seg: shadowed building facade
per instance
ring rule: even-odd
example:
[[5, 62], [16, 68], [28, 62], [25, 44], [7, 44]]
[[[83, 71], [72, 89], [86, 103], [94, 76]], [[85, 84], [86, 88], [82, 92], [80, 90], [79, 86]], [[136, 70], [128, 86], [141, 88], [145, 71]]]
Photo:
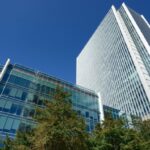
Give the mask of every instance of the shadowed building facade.
[[28, 130], [32, 127], [36, 125], [32, 118], [35, 114], [35, 107], [39, 106], [42, 107], [44, 102], [42, 101], [47, 100], [51, 101], [55, 92], [57, 86], [61, 87], [70, 94], [71, 94], [71, 98], [74, 110], [78, 112], [78, 114], [84, 117], [86, 124], [87, 131], [90, 132], [94, 129], [95, 125], [100, 121], [100, 115], [98, 101], [98, 97], [96, 93], [90, 90], [80, 87], [48, 75], [16, 64], [10, 64], [9, 59], [5, 65], [0, 67], [1, 71], [0, 78], [0, 135], [4, 138], [7, 134], [11, 137], [15, 136], [17, 130], [23, 131]]

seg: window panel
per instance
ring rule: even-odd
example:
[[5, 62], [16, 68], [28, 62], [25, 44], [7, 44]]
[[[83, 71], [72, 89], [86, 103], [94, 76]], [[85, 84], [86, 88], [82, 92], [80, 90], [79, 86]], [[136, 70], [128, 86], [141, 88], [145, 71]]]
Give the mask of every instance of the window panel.
[[17, 115], [21, 115], [23, 108], [23, 106], [18, 106], [17, 112], [16, 113]]
[[3, 90], [3, 87], [5, 86], [0, 85], [0, 95]]
[[14, 83], [16, 78], [14, 77], [16, 76], [11, 75], [9, 79], [9, 82]]
[[11, 90], [7, 87], [6, 87], [3, 93], [5, 95], [9, 95], [10, 91]]
[[33, 101], [34, 95], [31, 93], [29, 93], [27, 98], [29, 102], [32, 102]]
[[18, 107], [17, 104], [12, 104], [12, 106], [10, 110], [10, 113], [15, 114], [16, 114], [17, 108]]
[[0, 100], [0, 110], [2, 110], [6, 102], [5, 100]]
[[12, 88], [9, 94], [10, 96], [15, 97], [17, 90], [16, 88]]
[[12, 126], [13, 120], [12, 118], [8, 118], [7, 120], [4, 128], [6, 132], [7, 131], [10, 130]]
[[18, 98], [21, 98], [23, 93], [23, 91], [22, 90], [18, 90], [16, 94], [17, 99]]
[[38, 102], [39, 97], [36, 95], [34, 95], [33, 101], [36, 105]]
[[89, 112], [85, 112], [85, 115], [88, 119], [89, 115]]
[[0, 116], [0, 130], [3, 130], [5, 123], [7, 118], [3, 116]]
[[14, 120], [12, 127], [12, 129], [17, 130], [19, 126], [20, 122], [20, 120]]
[[26, 100], [27, 94], [26, 92], [23, 92], [21, 99], [24, 100]]
[[12, 105], [12, 102], [8, 101], [7, 102], [5, 106], [5, 109], [10, 109]]

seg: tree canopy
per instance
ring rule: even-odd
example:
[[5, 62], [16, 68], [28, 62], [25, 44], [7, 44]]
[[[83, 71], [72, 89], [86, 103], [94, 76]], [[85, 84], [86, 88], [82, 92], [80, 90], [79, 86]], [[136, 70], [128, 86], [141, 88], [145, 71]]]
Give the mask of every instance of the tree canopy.
[[120, 119], [115, 120], [109, 117], [102, 123], [97, 125], [95, 129], [92, 133], [88, 133], [84, 130], [86, 129], [84, 119], [80, 116], [72, 109], [72, 105], [70, 95], [66, 92], [59, 88], [58, 88], [55, 93], [52, 101], [45, 101], [45, 109], [38, 107], [37, 106], [35, 120], [38, 123], [36, 127], [31, 130], [27, 131], [17, 132], [16, 139], [12, 140], [7, 136], [4, 142], [3, 150], [150, 150], [150, 120], [143, 121], [139, 119], [133, 120], [133, 124], [131, 128], [127, 128], [124, 120], [120, 118]]
[[[86, 144], [88, 135], [85, 129], [86, 129], [84, 120], [72, 109], [72, 103], [71, 105], [70, 95], [66, 92], [59, 88], [57, 88], [52, 101], [45, 101], [45, 109], [38, 107], [36, 111], [35, 121], [39, 123], [37, 125], [33, 130], [25, 132], [18, 132], [16, 137], [13, 141], [9, 139], [6, 139], [4, 143], [4, 149], [7, 150], [11, 149], [12, 150], [21, 150], [19, 149], [26, 150], [76, 150], [87, 149], [87, 145]], [[11, 142], [11, 148], [7, 147], [9, 146]]]

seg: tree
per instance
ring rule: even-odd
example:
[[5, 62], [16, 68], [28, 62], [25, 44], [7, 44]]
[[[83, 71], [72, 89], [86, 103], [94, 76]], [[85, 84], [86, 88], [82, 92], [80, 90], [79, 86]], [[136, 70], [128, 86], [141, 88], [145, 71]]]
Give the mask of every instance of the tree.
[[79, 116], [77, 114], [72, 108], [70, 97], [68, 93], [59, 88], [57, 88], [56, 93], [55, 93], [52, 101], [51, 102], [47, 101], [45, 103], [45, 108], [37, 108], [36, 113], [35, 119], [38, 123], [38, 125], [29, 133], [18, 133], [16, 138], [13, 142], [13, 144], [11, 150], [64, 150], [86, 150], [87, 148], [87, 144], [86, 146], [88, 136], [85, 130], [85, 124], [83, 119]]
[[12, 146], [13, 146], [13, 142], [9, 137], [8, 135], [7, 135], [3, 144], [4, 144], [4, 147], [0, 149], [5, 150], [11, 150]]
[[140, 126], [140, 130], [141, 134], [145, 140], [150, 141], [150, 120], [146, 120], [142, 122], [141, 122]]
[[85, 129], [85, 124], [82, 118], [77, 115], [77, 114], [72, 108], [70, 97], [67, 93], [58, 88], [55, 95], [54, 96], [54, 100], [51, 102], [47, 102], [46, 104], [46, 108], [44, 109], [38, 109], [36, 119], [39, 123], [34, 133], [35, 133], [32, 140], [33, 140], [33, 144], [35, 148], [36, 149], [43, 150], [41, 149], [50, 150], [48, 149], [55, 150], [75, 150], [86, 149], [86, 141], [87, 135]]
[[37, 107], [36, 112], [35, 121], [38, 123], [36, 127], [28, 131], [24, 132], [18, 132], [16, 138], [12, 141], [8, 136], [4, 142], [4, 146], [3, 150], [149, 150], [150, 144], [150, 120], [143, 121], [136, 117], [133, 121], [133, 128], [127, 128], [126, 123], [123, 119], [113, 120], [109, 114], [105, 120], [102, 124], [98, 124], [95, 130], [89, 135], [85, 130], [85, 123], [83, 119], [72, 109], [72, 105], [69, 94], [61, 89], [57, 88], [52, 101], [45, 101], [45, 109]]
[[149, 150], [150, 148], [150, 119], [142, 121], [141, 119], [134, 118], [133, 123], [133, 125], [135, 129], [141, 136], [143, 140], [141, 143], [142, 150]]
[[144, 150], [140, 147], [142, 147], [141, 142], [142, 144], [143, 140], [140, 134], [140, 133], [133, 129], [129, 128], [126, 127], [126, 123], [122, 119], [114, 120], [110, 118], [108, 119], [107, 119], [101, 124], [97, 125], [96, 129], [95, 130], [91, 136], [90, 145], [90, 149], [93, 150], [134, 150]]

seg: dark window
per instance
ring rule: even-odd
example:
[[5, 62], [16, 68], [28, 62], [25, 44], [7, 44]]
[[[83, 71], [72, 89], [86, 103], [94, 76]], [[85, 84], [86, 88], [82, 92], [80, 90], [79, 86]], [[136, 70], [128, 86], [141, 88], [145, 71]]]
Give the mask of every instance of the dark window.
[[9, 82], [14, 83], [15, 83], [15, 81], [16, 77], [12, 75], [11, 75], [9, 79]]
[[16, 113], [17, 115], [21, 115], [23, 107], [24, 106], [18, 106], [17, 112]]
[[90, 116], [90, 119], [93, 120], [93, 116]]
[[1, 99], [0, 100], [0, 110], [1, 112], [4, 107], [6, 103], [6, 101]]
[[35, 112], [35, 111], [36, 110], [32, 109], [30, 110], [29, 111], [29, 117], [33, 117]]
[[86, 112], [85, 114], [88, 119], [89, 116], [89, 112]]
[[2, 91], [4, 86], [0, 85], [0, 95]]
[[2, 80], [3, 81], [7, 81], [8, 77], [9, 77], [9, 73], [7, 72], [4, 76]]
[[38, 97], [39, 96], [35, 95], [34, 94], [33, 103], [38, 104]]
[[7, 87], [6, 87], [3, 93], [5, 95], [9, 95], [10, 91], [11, 90]]
[[30, 84], [30, 81], [16, 76], [12, 75], [11, 76], [9, 80], [9, 82], [17, 84], [24, 87], [28, 88]]
[[12, 104], [10, 111], [10, 113], [15, 114], [17, 110], [17, 105], [16, 104]]
[[42, 105], [43, 104], [43, 100], [41, 99], [39, 99], [38, 104], [38, 105]]
[[26, 99], [27, 95], [26, 91], [25, 93], [24, 91], [21, 98], [23, 101]]
[[23, 112], [23, 116], [25, 117], [29, 117], [28, 116], [29, 111], [26, 107]]

